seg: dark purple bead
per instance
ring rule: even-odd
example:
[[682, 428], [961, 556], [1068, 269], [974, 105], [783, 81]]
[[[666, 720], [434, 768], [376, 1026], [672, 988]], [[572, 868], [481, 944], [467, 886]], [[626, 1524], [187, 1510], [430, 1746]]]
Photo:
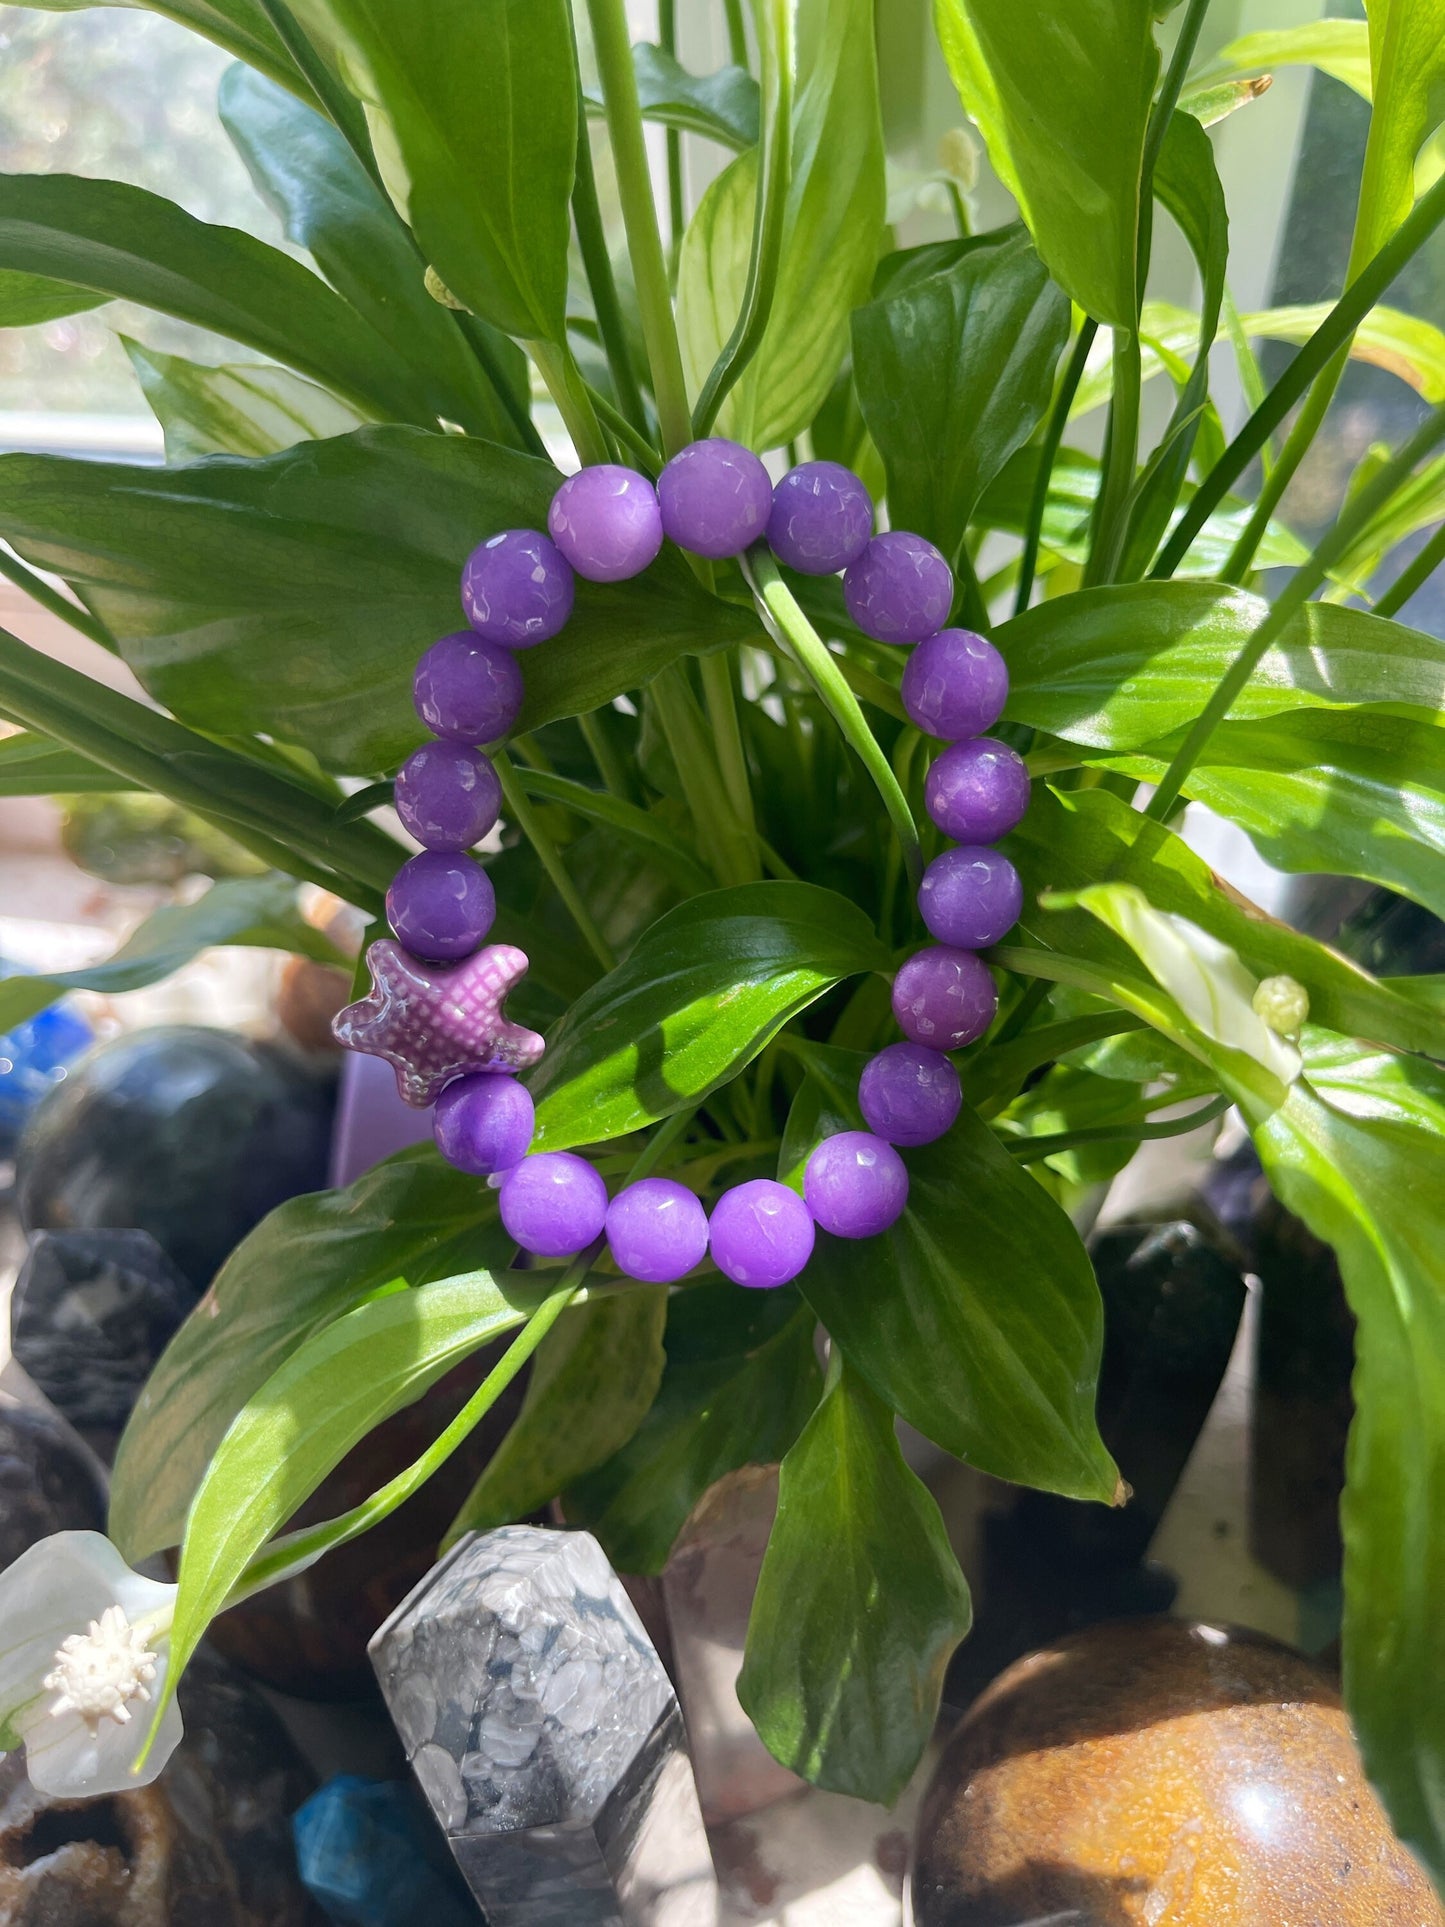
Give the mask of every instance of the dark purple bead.
[[500, 782], [491, 760], [472, 747], [446, 740], [422, 745], [405, 761], [394, 782], [395, 806], [404, 828], [429, 850], [464, 851], [480, 841], [495, 824], [500, 813], [502, 798]]
[[996, 850], [970, 844], [945, 851], [926, 867], [918, 896], [919, 909], [928, 931], [942, 944], [969, 950], [982, 949], [1000, 941], [1014, 926], [1022, 912], [1022, 885], [1012, 861]]
[[865, 633], [884, 644], [914, 644], [935, 633], [947, 620], [953, 597], [953, 577], [947, 561], [935, 546], [916, 534], [895, 530], [873, 538], [844, 576], [845, 599], [851, 620]]
[[512, 653], [500, 644], [482, 638], [471, 629], [444, 636], [422, 655], [416, 672], [414, 690], [416, 709], [422, 721], [439, 737], [472, 745], [494, 742], [509, 734], [523, 706], [524, 688], [521, 669]]
[[815, 1233], [813, 1218], [801, 1196], [772, 1179], [757, 1179], [740, 1184], [723, 1193], [714, 1206], [710, 1223], [710, 1247], [715, 1264], [732, 1282], [752, 1289], [772, 1289], [789, 1282], [803, 1270], [813, 1252]]
[[569, 1152], [530, 1154], [506, 1173], [499, 1190], [500, 1215], [507, 1231], [522, 1248], [538, 1256], [556, 1257], [573, 1255], [592, 1243], [603, 1231], [607, 1207], [606, 1184], [588, 1161]]
[[624, 1275], [646, 1283], [669, 1284], [679, 1280], [703, 1260], [708, 1244], [708, 1219], [700, 1200], [681, 1184], [662, 1178], [647, 1178], [625, 1187], [607, 1208], [605, 1229], [612, 1257]]
[[959, 628], [945, 628], [919, 642], [912, 652], [903, 672], [901, 695], [907, 715], [922, 732], [947, 741], [957, 741], [979, 735], [991, 728], [1003, 711], [1009, 688], [1008, 668], [994, 645], [974, 632]]
[[464, 566], [461, 579], [461, 601], [467, 620], [477, 632], [510, 649], [530, 648], [558, 635], [571, 615], [574, 598], [574, 580], [571, 566], [549, 537], [535, 530], [515, 529], [496, 534], [474, 549]]
[[664, 468], [657, 485], [664, 533], [682, 549], [713, 560], [738, 556], [765, 533], [772, 506], [772, 484], [762, 460], [739, 444], [719, 437], [696, 441], [680, 451]]
[[529, 1092], [515, 1077], [502, 1073], [465, 1075], [444, 1087], [436, 1102], [432, 1131], [440, 1154], [453, 1166], [474, 1176], [488, 1176], [510, 1169], [528, 1154], [534, 1127], [534, 1104]]
[[941, 1050], [911, 1042], [890, 1045], [870, 1059], [859, 1080], [859, 1105], [869, 1129], [892, 1144], [916, 1148], [944, 1136], [956, 1120], [962, 1107], [962, 1089], [957, 1071]]
[[632, 578], [647, 568], [659, 553], [663, 538], [662, 518], [656, 490], [644, 475], [619, 464], [599, 464], [585, 468], [562, 483], [554, 496], [548, 512], [548, 532], [572, 568], [589, 582], [610, 583]]
[[902, 1031], [912, 1042], [942, 1051], [961, 1049], [986, 1034], [996, 1015], [998, 1002], [996, 986], [989, 968], [974, 952], [940, 945], [924, 948], [908, 959], [896, 974], [892, 994], [892, 1012]]
[[1026, 764], [1014, 750], [992, 738], [982, 737], [950, 745], [930, 766], [924, 788], [929, 817], [944, 833], [964, 844], [990, 843], [1007, 834], [1021, 822], [1030, 804], [1030, 780]]
[[835, 1236], [852, 1239], [868, 1238], [880, 1234], [894, 1224], [906, 1206], [909, 1188], [908, 1172], [897, 1151], [880, 1137], [861, 1131], [848, 1131], [823, 1140], [808, 1160], [804, 1181], [804, 1199], [816, 1223]]
[[386, 895], [387, 920], [400, 943], [413, 956], [427, 962], [454, 962], [469, 956], [482, 944], [495, 918], [494, 888], [485, 872], [469, 856], [427, 850], [408, 860], [398, 871]]
[[851, 470], [833, 461], [814, 461], [792, 468], [775, 487], [766, 536], [778, 559], [795, 570], [811, 575], [826, 575], [845, 569], [858, 559], [872, 537], [873, 503], [867, 488]]

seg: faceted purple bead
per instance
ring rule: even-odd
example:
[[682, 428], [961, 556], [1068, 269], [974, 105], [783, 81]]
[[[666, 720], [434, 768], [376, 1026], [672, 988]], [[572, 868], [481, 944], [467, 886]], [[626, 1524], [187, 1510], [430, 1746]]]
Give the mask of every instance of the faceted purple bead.
[[607, 1208], [605, 1229], [612, 1257], [624, 1275], [646, 1283], [669, 1284], [677, 1281], [702, 1261], [708, 1246], [708, 1216], [697, 1196], [680, 1184], [663, 1178], [647, 1178], [625, 1187]]
[[907, 1204], [909, 1185], [907, 1169], [897, 1151], [880, 1137], [861, 1131], [848, 1131], [825, 1139], [809, 1157], [804, 1176], [804, 1199], [816, 1223], [835, 1236], [857, 1240], [878, 1235], [895, 1223]]
[[895, 975], [891, 1010], [908, 1040], [942, 1051], [961, 1049], [986, 1034], [997, 1012], [997, 991], [990, 969], [974, 952], [940, 945], [924, 948], [907, 960]]
[[962, 1107], [962, 1089], [957, 1071], [941, 1050], [913, 1043], [894, 1043], [871, 1057], [861, 1076], [858, 1093], [860, 1108], [870, 1130], [890, 1143], [910, 1147], [925, 1145], [945, 1135], [955, 1122]]
[[568, 561], [550, 538], [535, 530], [513, 529], [494, 535], [471, 552], [461, 574], [461, 601], [467, 620], [478, 633], [511, 649], [530, 648], [558, 635], [571, 615], [574, 598], [574, 576]]
[[926, 807], [931, 820], [947, 835], [963, 843], [990, 843], [1007, 834], [1021, 822], [1030, 804], [1030, 780], [1026, 763], [1013, 749], [987, 736], [950, 745], [934, 762], [927, 773], [925, 788]]
[[469, 856], [425, 849], [402, 865], [386, 894], [387, 919], [398, 940], [411, 955], [429, 963], [455, 961], [470, 956], [481, 945], [495, 919], [495, 897], [491, 880]]
[[434, 1140], [443, 1158], [461, 1171], [478, 1176], [490, 1176], [518, 1164], [528, 1154], [534, 1127], [534, 1104], [529, 1092], [515, 1077], [502, 1073], [464, 1075], [446, 1086], [437, 1099], [433, 1122]]
[[772, 1289], [790, 1281], [803, 1270], [812, 1254], [816, 1228], [804, 1199], [786, 1186], [770, 1179], [755, 1179], [724, 1192], [714, 1205], [710, 1225], [710, 1247], [715, 1264], [733, 1283], [750, 1288]]
[[647, 568], [659, 553], [663, 538], [662, 518], [656, 490], [643, 474], [617, 464], [599, 464], [585, 468], [562, 483], [554, 496], [548, 512], [548, 528], [552, 539], [576, 573], [591, 582], [609, 583], [632, 578]]
[[722, 438], [709, 438], [685, 446], [663, 469], [658, 484], [663, 530], [681, 548], [706, 558], [721, 559], [737, 556], [762, 536], [768, 524], [773, 499], [772, 484], [762, 460], [741, 445]]
[[921, 731], [946, 741], [956, 741], [982, 734], [997, 721], [1007, 700], [1009, 681], [1006, 663], [994, 645], [974, 632], [959, 628], [944, 628], [920, 642], [913, 651], [903, 672], [901, 694], [906, 713]]
[[418, 664], [414, 686], [415, 705], [420, 718], [438, 737], [467, 744], [492, 743], [509, 734], [523, 706], [524, 688], [521, 669], [510, 651], [470, 629], [444, 636], [424, 653]]
[[918, 895], [919, 909], [928, 931], [942, 944], [970, 950], [982, 949], [1000, 941], [1018, 920], [1022, 907], [1022, 884], [1011, 860], [996, 850], [972, 845], [946, 850], [926, 867]]
[[475, 748], [448, 740], [421, 745], [402, 766], [394, 782], [395, 807], [405, 829], [428, 849], [454, 852], [468, 849], [482, 839], [498, 820], [502, 799], [500, 782], [491, 760]]
[[833, 461], [814, 461], [794, 467], [775, 486], [766, 537], [779, 560], [795, 570], [810, 575], [826, 575], [845, 569], [858, 559], [872, 536], [873, 504], [867, 488], [851, 470]]
[[507, 1232], [523, 1249], [542, 1257], [570, 1256], [584, 1249], [602, 1234], [607, 1210], [607, 1193], [604, 1181], [585, 1159], [567, 1152], [530, 1154], [506, 1173], [499, 1190], [500, 1215]]
[[915, 644], [937, 631], [947, 620], [953, 597], [953, 577], [946, 559], [932, 543], [908, 531], [892, 531], [873, 538], [844, 577], [845, 599], [851, 620], [866, 634], [886, 644]]

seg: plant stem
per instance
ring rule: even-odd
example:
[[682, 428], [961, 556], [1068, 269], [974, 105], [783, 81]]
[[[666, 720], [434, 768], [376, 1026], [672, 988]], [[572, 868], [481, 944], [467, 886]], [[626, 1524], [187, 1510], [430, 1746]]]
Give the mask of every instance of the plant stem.
[[579, 728], [606, 788], [620, 800], [631, 801], [631, 792], [626, 773], [614, 747], [594, 714], [589, 713], [578, 716]]
[[312, 91], [323, 112], [331, 119], [378, 190], [385, 196], [387, 191], [375, 157], [362, 106], [334, 77], [283, 0], [258, 0], [259, 8]]
[[1038, 1161], [1087, 1143], [1118, 1141], [1140, 1142], [1166, 1139], [1186, 1134], [1219, 1118], [1230, 1108], [1232, 1098], [1221, 1094], [1187, 1115], [1159, 1122], [1081, 1127], [1071, 1131], [1030, 1138], [1002, 1137], [1003, 1146], [1021, 1163]]
[[615, 392], [622, 411], [631, 426], [644, 437], [648, 426], [647, 414], [628, 351], [623, 317], [597, 192], [588, 120], [579, 84], [579, 117], [576, 173], [573, 192], [573, 214], [580, 251]]
[[1391, 586], [1374, 604], [1374, 613], [1381, 617], [1392, 617], [1402, 608], [1445, 559], [1445, 523], [1442, 523], [1414, 559]]
[[1248, 577], [1258, 548], [1274, 512], [1323, 423], [1348, 359], [1348, 350], [1341, 350], [1313, 385], [1275, 463], [1264, 478], [1252, 514], [1220, 570], [1220, 580], [1238, 585]]
[[655, 481], [662, 465], [659, 453], [650, 441], [638, 433], [629, 420], [612, 405], [606, 397], [589, 384], [585, 384], [588, 397], [601, 423], [631, 454], [649, 480]]
[[80, 604], [63, 595], [3, 546], [0, 546], [0, 572], [40, 606], [112, 654], [118, 654], [117, 642], [106, 625]]
[[670, 750], [698, 838], [714, 874], [721, 883], [735, 884], [756, 880], [758, 873], [756, 839], [733, 810], [706, 725], [681, 665], [674, 664], [656, 677], [648, 690]]
[[538, 368], [563, 420], [580, 460], [586, 465], [608, 461], [609, 452], [587, 386], [568, 346], [537, 339], [525, 344]]
[[[669, 214], [669, 253], [671, 274], [675, 276], [685, 222], [681, 160], [681, 136], [678, 129], [670, 127], [666, 130], [665, 143]], [[658, 0], [659, 43], [666, 54], [676, 59], [676, 0]]]
[[532, 846], [583, 938], [604, 970], [609, 971], [615, 967], [616, 957], [600, 932], [567, 871], [556, 846], [530, 802], [507, 753], [499, 749], [492, 752], [492, 759], [501, 783], [506, 808]]
[[724, 0], [724, 10], [728, 34], [730, 63], [745, 69], [749, 66], [748, 49], [743, 0]]
[[1147, 127], [1141, 172], [1141, 200], [1136, 275], [1136, 309], [1143, 300], [1152, 249], [1153, 180], [1158, 158], [1208, 11], [1210, 0], [1189, 0], [1159, 93], [1152, 107]]
[[1077, 390], [1086, 366], [1089, 353], [1098, 331], [1098, 323], [1086, 316], [1083, 321], [1053, 406], [1040, 449], [1039, 466], [1030, 503], [1013, 612], [1019, 615], [1028, 607], [1036, 576], [1042, 531], [1053, 468]]
[[752, 793], [733, 684], [729, 653], [714, 653], [701, 658], [699, 665], [704, 698], [712, 730], [719, 771], [733, 814], [751, 836], [756, 828]]
[[1137, 457], [1142, 369], [1139, 336], [1134, 329], [1114, 329], [1113, 334], [1113, 387], [1107, 431], [1104, 475], [1097, 503], [1090, 552], [1084, 576], [1085, 587], [1113, 581], [1127, 535], [1127, 509], [1134, 482]]

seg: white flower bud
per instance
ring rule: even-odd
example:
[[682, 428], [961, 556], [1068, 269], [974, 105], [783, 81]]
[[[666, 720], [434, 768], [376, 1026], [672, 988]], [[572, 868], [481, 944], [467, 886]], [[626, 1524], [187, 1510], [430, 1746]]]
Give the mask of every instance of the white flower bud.
[[976, 185], [979, 169], [979, 156], [977, 144], [967, 129], [960, 126], [947, 130], [940, 139], [938, 145], [938, 163], [941, 170], [952, 177], [967, 191]]
[[1307, 990], [1296, 980], [1284, 973], [1264, 978], [1256, 988], [1252, 1001], [1253, 1010], [1273, 1032], [1289, 1038], [1297, 1037], [1309, 1016], [1310, 1002]]
[[433, 266], [427, 265], [424, 275], [424, 284], [426, 291], [433, 300], [445, 307], [464, 313], [470, 312], [465, 303], [455, 296], [442, 280]]

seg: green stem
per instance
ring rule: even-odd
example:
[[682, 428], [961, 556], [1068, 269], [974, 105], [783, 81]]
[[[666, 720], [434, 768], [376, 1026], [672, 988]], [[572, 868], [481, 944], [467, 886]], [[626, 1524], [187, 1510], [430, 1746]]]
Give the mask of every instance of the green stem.
[[323, 112], [331, 119], [378, 190], [386, 197], [386, 190], [369, 135], [364, 112], [357, 100], [335, 79], [283, 0], [258, 0], [259, 8], [312, 91]]
[[0, 572], [45, 610], [111, 653], [118, 654], [117, 642], [106, 625], [85, 608], [62, 594], [4, 547], [0, 545]]
[[623, 414], [636, 432], [645, 436], [648, 424], [646, 410], [628, 350], [623, 316], [597, 192], [588, 120], [579, 85], [579, 114], [577, 164], [573, 193], [573, 214], [581, 256], [613, 385]]
[[615, 955], [601, 934], [567, 871], [555, 844], [531, 804], [507, 752], [499, 749], [492, 752], [492, 759], [501, 783], [506, 810], [529, 841], [583, 938], [604, 970], [609, 971], [615, 967]]
[[615, 748], [595, 714], [589, 713], [578, 716], [579, 728], [606, 788], [618, 799], [627, 802], [631, 802], [631, 789], [626, 772]]
[[1004, 1145], [1020, 1164], [1038, 1161], [1083, 1144], [1116, 1141], [1140, 1142], [1166, 1139], [1186, 1134], [1219, 1118], [1228, 1110], [1232, 1101], [1228, 1096], [1220, 1095], [1198, 1109], [1184, 1116], [1160, 1122], [1129, 1125], [1080, 1127], [1071, 1131], [1030, 1138], [1002, 1137]]
[[1098, 331], [1098, 323], [1085, 316], [1057, 394], [1040, 448], [1039, 466], [1030, 502], [1014, 606], [1015, 616], [1028, 607], [1036, 577], [1043, 525], [1053, 468], [1077, 390], [1086, 366], [1089, 353]]
[[[669, 214], [669, 263], [671, 274], [675, 277], [685, 223], [681, 161], [681, 136], [678, 129], [670, 127], [666, 130], [665, 145]], [[658, 0], [659, 42], [664, 52], [676, 58], [676, 0]]]
[[749, 66], [748, 48], [743, 0], [724, 0], [724, 10], [728, 35], [730, 63], [747, 70]]
[[757, 853], [754, 839], [734, 814], [706, 725], [681, 665], [674, 664], [655, 678], [648, 692], [672, 756], [694, 826], [699, 845], [719, 883], [736, 884], [757, 879]]
[[752, 793], [732, 678], [731, 652], [715, 653], [700, 658], [700, 674], [720, 774], [733, 814], [752, 839], [755, 835], [756, 825]]
[[960, 184], [951, 178], [945, 183], [959, 238], [965, 239], [971, 236], [971, 224], [967, 204]]
[[1160, 90], [1151, 110], [1146, 132], [1141, 171], [1141, 202], [1136, 274], [1136, 308], [1143, 300], [1152, 249], [1153, 180], [1158, 158], [1208, 11], [1210, 0], [1189, 0]]
[[525, 343], [558, 409], [578, 455], [584, 466], [605, 462], [609, 459], [609, 451], [586, 384], [569, 348], [564, 345], [537, 339]]
[[1402, 608], [1445, 559], [1445, 523], [1442, 523], [1410, 564], [1374, 605], [1374, 613], [1381, 617], [1392, 617]]
[[1348, 351], [1343, 349], [1315, 382], [1275, 462], [1262, 481], [1260, 492], [1249, 520], [1232, 549], [1220, 573], [1220, 580], [1240, 585], [1250, 573], [1257, 550], [1267, 530], [1273, 514], [1322, 425], [1347, 363]]
[[1445, 438], [1445, 406], [1436, 407], [1402, 449], [1348, 505], [1306, 563], [1301, 566], [1237, 656], [1175, 754], [1145, 814], [1159, 821], [1167, 821], [1191, 772], [1216, 727], [1232, 707], [1263, 655], [1324, 581], [1368, 521], [1384, 506], [1420, 460]]
[[1114, 580], [1127, 535], [1127, 510], [1134, 481], [1137, 457], [1142, 369], [1139, 336], [1132, 328], [1113, 330], [1113, 387], [1107, 431], [1104, 476], [1097, 503], [1090, 552], [1084, 578], [1085, 587], [1106, 583]]
[[990, 613], [965, 536], [960, 541], [953, 565], [960, 598], [960, 607], [965, 625], [978, 632], [987, 633], [991, 626]]
[[659, 453], [650, 441], [638, 433], [629, 420], [616, 409], [603, 394], [586, 383], [586, 391], [593, 408], [601, 423], [630, 453], [649, 480], [655, 481], [662, 465]]
[[[467, 311], [451, 309], [449, 313], [512, 424], [525, 451], [547, 460], [547, 449], [527, 407], [518, 396], [503, 371], [493, 347], [493, 339], [478, 317]], [[418, 249], [417, 260], [422, 259]]]

